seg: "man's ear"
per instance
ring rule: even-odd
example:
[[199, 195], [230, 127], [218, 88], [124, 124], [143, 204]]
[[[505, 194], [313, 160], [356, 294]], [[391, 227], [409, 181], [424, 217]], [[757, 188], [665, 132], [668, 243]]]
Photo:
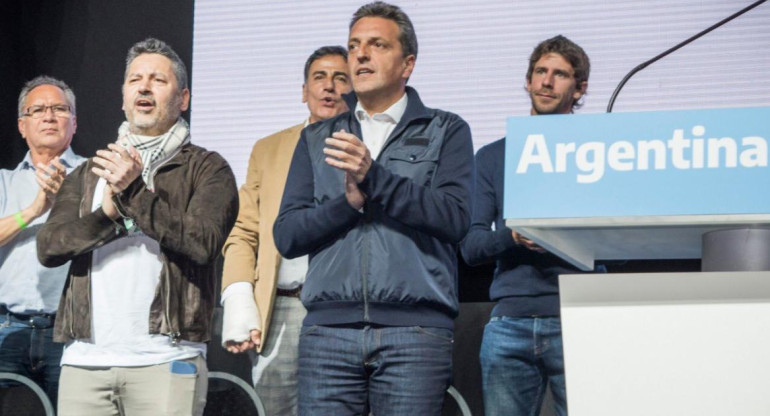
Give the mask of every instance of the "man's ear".
[[579, 86], [573, 94], [573, 97], [574, 101], [578, 101], [585, 93], [587, 90], [588, 82], [586, 81], [582, 81]]
[[186, 88], [182, 91], [182, 102], [180, 106], [180, 110], [183, 112], [187, 110], [189, 108], [190, 94], [190, 90]]
[[416, 61], [416, 59], [415, 55], [408, 55], [404, 60], [404, 69], [402, 74], [402, 78], [406, 80], [406, 79], [410, 78], [411, 75], [414, 69]]
[[17, 122], [18, 126], [18, 130], [23, 139], [27, 140], [26, 139], [26, 135], [25, 128], [26, 128], [23, 117], [20, 118], [19, 117]]

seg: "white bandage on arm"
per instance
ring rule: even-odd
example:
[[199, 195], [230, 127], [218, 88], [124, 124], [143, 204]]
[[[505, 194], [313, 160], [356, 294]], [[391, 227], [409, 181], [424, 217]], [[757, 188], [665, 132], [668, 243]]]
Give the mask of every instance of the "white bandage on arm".
[[222, 296], [222, 302], [224, 306], [222, 340], [223, 347], [227, 341], [243, 342], [250, 339], [250, 331], [254, 329], [261, 329], [260, 319], [260, 315], [255, 302], [251, 283], [234, 283], [227, 287]]

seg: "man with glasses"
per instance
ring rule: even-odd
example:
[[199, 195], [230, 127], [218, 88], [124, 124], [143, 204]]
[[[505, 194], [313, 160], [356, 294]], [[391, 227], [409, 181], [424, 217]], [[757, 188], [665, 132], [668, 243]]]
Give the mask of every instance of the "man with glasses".
[[[9, 372], [25, 376], [37, 382], [45, 391], [54, 404], [56, 403], [61, 358], [63, 345], [52, 341], [53, 321], [66, 276], [67, 264], [51, 269], [44, 268], [37, 261], [36, 234], [45, 220], [66, 174], [85, 160], [70, 149], [71, 140], [76, 130], [75, 96], [71, 88], [61, 81], [47, 76], [38, 76], [24, 85], [18, 98], [18, 128], [29, 149], [21, 163], [14, 170], [0, 170], [0, 372]], [[0, 380], [0, 414], [11, 411], [18, 398], [14, 389]]]

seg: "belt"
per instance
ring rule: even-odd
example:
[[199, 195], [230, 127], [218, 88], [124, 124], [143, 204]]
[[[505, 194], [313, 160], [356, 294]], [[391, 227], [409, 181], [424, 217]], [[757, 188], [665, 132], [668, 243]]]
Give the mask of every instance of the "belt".
[[287, 289], [277, 288], [276, 290], [276, 294], [277, 296], [288, 297], [299, 298], [301, 293], [302, 288], [303, 286], [301, 285], [296, 288], [292, 289]]
[[55, 318], [55, 314], [43, 313], [16, 313], [9, 310], [5, 304], [0, 304], [0, 316], [4, 315], [8, 317], [10, 320], [28, 324], [34, 328], [46, 329], [52, 327], [54, 324]]

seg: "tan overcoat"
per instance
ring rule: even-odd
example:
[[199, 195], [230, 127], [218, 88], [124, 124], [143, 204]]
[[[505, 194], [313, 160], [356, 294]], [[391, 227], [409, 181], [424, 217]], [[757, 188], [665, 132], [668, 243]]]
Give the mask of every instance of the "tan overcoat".
[[239, 190], [240, 208], [236, 222], [223, 248], [225, 258], [222, 280], [222, 289], [236, 282], [247, 282], [253, 284], [256, 304], [261, 317], [262, 341], [257, 351], [261, 351], [269, 332], [269, 328], [275, 296], [281, 256], [276, 249], [273, 238], [273, 224], [277, 217], [292, 157], [304, 125], [302, 123], [257, 141], [253, 147], [249, 161], [246, 182]]

